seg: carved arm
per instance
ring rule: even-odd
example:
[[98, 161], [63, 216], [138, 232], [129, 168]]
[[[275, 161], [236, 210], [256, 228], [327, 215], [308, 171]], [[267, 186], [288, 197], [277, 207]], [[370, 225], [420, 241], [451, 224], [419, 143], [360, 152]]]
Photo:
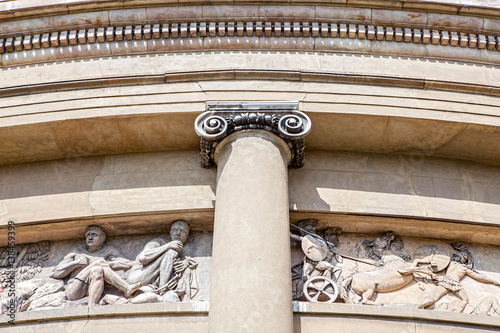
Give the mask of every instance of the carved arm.
[[292, 241], [302, 242], [300, 241], [302, 241], [302, 237], [298, 235], [294, 234], [290, 232], [290, 237]]
[[147, 244], [145, 249], [137, 256], [137, 259], [141, 264], [146, 265], [157, 258], [162, 255], [167, 251], [171, 249], [176, 251], [180, 251], [184, 245], [179, 241], [172, 241], [168, 243], [160, 246], [151, 247], [157, 243], [153, 242], [152, 245]]
[[107, 262], [112, 269], [115, 270], [127, 270], [131, 268], [133, 266], [134, 262], [125, 258], [119, 257], [115, 257], [117, 258], [112, 258], [111, 260]]
[[68, 254], [63, 260], [60, 264], [56, 266], [50, 276], [50, 277], [60, 279], [64, 278], [77, 268], [84, 267], [89, 265], [89, 257], [79, 256], [75, 254]]
[[500, 282], [470, 269], [467, 270], [467, 275], [472, 278], [480, 282], [493, 284], [496, 286], [500, 286]]

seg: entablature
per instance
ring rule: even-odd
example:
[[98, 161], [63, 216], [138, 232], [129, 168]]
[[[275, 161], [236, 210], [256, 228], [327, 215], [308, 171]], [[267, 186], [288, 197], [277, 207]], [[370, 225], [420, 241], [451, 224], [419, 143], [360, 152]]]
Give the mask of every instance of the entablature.
[[29, 19], [16, 16], [16, 20], [0, 22], [0, 41], [1, 67], [68, 59], [98, 57], [124, 54], [193, 51], [234, 50], [303, 50], [325, 52], [346, 52], [403, 55], [431, 58], [456, 59], [474, 62], [498, 63], [500, 46], [500, 20], [482, 17], [465, 17], [455, 14], [435, 14], [416, 11], [406, 11], [395, 8], [370, 8], [320, 5], [316, 6], [223, 5], [202, 5], [155, 7], [129, 7], [125, 4], [126, 9], [97, 10], [101, 7], [90, 7], [87, 12]]

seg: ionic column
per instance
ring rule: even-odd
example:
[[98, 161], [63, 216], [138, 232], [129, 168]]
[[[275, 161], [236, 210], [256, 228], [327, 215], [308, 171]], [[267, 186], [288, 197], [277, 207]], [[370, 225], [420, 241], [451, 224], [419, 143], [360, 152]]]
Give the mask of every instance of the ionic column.
[[212, 262], [209, 319], [209, 332], [279, 332], [288, 333], [293, 331], [293, 323], [289, 228], [288, 165], [299, 167], [303, 165], [304, 149], [304, 137], [310, 130], [310, 121], [306, 115], [295, 110], [298, 103], [276, 103], [215, 103], [207, 104], [208, 111], [198, 117], [196, 121], [196, 131], [202, 138], [202, 163], [205, 168], [217, 164], [217, 183]]

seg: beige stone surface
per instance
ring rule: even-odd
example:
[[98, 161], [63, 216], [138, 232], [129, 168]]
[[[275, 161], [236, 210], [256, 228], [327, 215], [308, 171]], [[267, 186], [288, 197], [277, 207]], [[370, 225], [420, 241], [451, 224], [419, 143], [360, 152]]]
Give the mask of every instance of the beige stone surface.
[[206, 50], [223, 50], [228, 48], [232, 48], [240, 50], [245, 49], [251, 50], [253, 49], [257, 49], [262, 47], [266, 48], [266, 45], [262, 46], [260, 45], [261, 41], [257, 38], [241, 37], [208, 37], [203, 40], [203, 48]]
[[[204, 110], [204, 100], [240, 99], [245, 100], [278, 99], [302, 101], [301, 110], [311, 113], [317, 126], [308, 140], [308, 147], [326, 149], [346, 149], [407, 152], [413, 149], [436, 149], [433, 154], [492, 162], [496, 160], [497, 153], [491, 148], [496, 146], [494, 126], [499, 123], [496, 116], [498, 107], [497, 98], [483, 96], [480, 101], [476, 95], [429, 90], [374, 87], [334, 84], [249, 81], [182, 83], [163, 85], [108, 88], [104, 90], [86, 90], [4, 98], [6, 117], [2, 118], [3, 163], [56, 158], [86, 154], [119, 153], [125, 149], [129, 151], [188, 148], [196, 149], [198, 140], [194, 134], [178, 135], [190, 127], [197, 114]], [[385, 132], [386, 125], [389, 131], [383, 146], [365, 136], [355, 134], [364, 123], [377, 138]], [[435, 130], [448, 131], [446, 136], [453, 139], [449, 142], [440, 141], [428, 142], [431, 136], [422, 142], [416, 142]], [[463, 125], [449, 123], [445, 127], [443, 121], [489, 125], [485, 127], [469, 126], [463, 130]], [[116, 129], [108, 133], [89, 134], [99, 128]], [[460, 149], [461, 144], [474, 145], [475, 149]], [[315, 61], [322, 59], [311, 56], [309, 64], [316, 67]], [[116, 118], [91, 119], [95, 116], [121, 116]], [[294, 62], [281, 59], [279, 63], [294, 66]], [[461, 136], [453, 137], [458, 132], [454, 128], [461, 129]], [[387, 116], [400, 118], [387, 122]], [[156, 97], [153, 101], [148, 95], [148, 91]], [[412, 120], [412, 118], [428, 119], [434, 121]], [[348, 131], [344, 128], [340, 123], [352, 128]], [[40, 142], [40, 146], [33, 146], [33, 142]], [[149, 127], [148, 131], [140, 130], [145, 126]], [[13, 126], [38, 122], [32, 125]], [[341, 142], [348, 145], [342, 148]]]
[[438, 159], [424, 155], [401, 155], [397, 156], [364, 154], [343, 152], [308, 151], [306, 164], [303, 169], [290, 170], [290, 208], [297, 211], [320, 211], [324, 210], [338, 213], [373, 214], [377, 215], [418, 216], [423, 218], [473, 221], [495, 225], [500, 223], [496, 190], [498, 183], [496, 175], [499, 170], [495, 167], [472, 163]]
[[306, 303], [296, 303], [294, 316], [295, 332], [306, 332], [329, 331], [333, 326], [339, 332], [367, 331], [381, 333], [390, 331], [415, 333], [420, 332], [492, 332], [498, 331], [498, 319], [493, 317], [486, 317], [434, 311], [430, 317], [426, 315], [429, 311], [424, 310], [389, 308], [373, 306], [366, 306], [339, 304], [334, 305]]
[[308, 332], [329, 331], [333, 326], [337, 332], [367, 331], [381, 333], [390, 331], [414, 333], [420, 332], [495, 332], [499, 329], [495, 318], [478, 319], [478, 316], [457, 314], [434, 315], [430, 318], [423, 315], [423, 310], [400, 309], [377, 307], [363, 308], [341, 304], [336, 304], [328, 309], [320, 304], [300, 304], [307, 310], [294, 313], [295, 332]]
[[[495, 226], [500, 224], [500, 215], [497, 189], [498, 167], [469, 162], [435, 158], [423, 148], [413, 155], [388, 155], [307, 150], [305, 168], [290, 171], [290, 208], [293, 213], [309, 212], [315, 214], [355, 214], [366, 217], [358, 221], [341, 215], [337, 217], [320, 216], [325, 224], [340, 219], [345, 220], [351, 232], [358, 230], [382, 232], [384, 228], [411, 234], [425, 226], [429, 233], [437, 238], [458, 239], [490, 244], [500, 241]], [[123, 226], [123, 231], [133, 232], [135, 226], [150, 222], [153, 231], [165, 216], [202, 215], [200, 228], [211, 228], [215, 196], [215, 169], [207, 170], [200, 168], [198, 151], [166, 152], [85, 157], [0, 167], [0, 215], [3, 221], [14, 220], [18, 225], [18, 242], [75, 237], [77, 224], [88, 225], [95, 221]], [[63, 227], [60, 235], [50, 235], [50, 227], [56, 222]], [[383, 216], [394, 215], [404, 217], [409, 220], [374, 218], [373, 215]], [[462, 222], [460, 228], [453, 222], [453, 231], [447, 231], [447, 220]], [[349, 130], [348, 123], [360, 123], [355, 118], [349, 122], [336, 124]], [[370, 220], [376, 221], [376, 229], [369, 229]], [[426, 218], [429, 222], [410, 220], [413, 218]], [[33, 229], [28, 226], [34, 222], [42, 224]], [[349, 141], [337, 143], [349, 148]], [[369, 128], [360, 127], [359, 136]], [[472, 236], [467, 232], [472, 229], [477, 230]]]
[[[197, 151], [148, 153], [100, 157], [82, 157], [21, 165], [10, 165], [2, 167], [0, 171], [0, 215], [5, 224], [11, 219], [19, 224], [39, 221], [91, 219], [99, 216], [114, 215], [130, 215], [172, 212], [187, 210], [204, 210], [213, 211], [215, 195], [215, 170], [207, 170], [200, 167], [199, 155]], [[26, 231], [26, 236], [20, 229], [18, 241], [33, 237], [32, 232]], [[69, 223], [67, 229], [73, 228]]]
[[15, 326], [4, 322], [3, 317], [0, 323], [3, 332], [52, 332], [56, 331], [65, 332], [92, 332], [105, 330], [109, 332], [131, 332], [155, 330], [159, 327], [166, 326], [173, 329], [177, 332], [207, 332], [208, 328], [207, 312], [208, 308], [207, 303], [159, 303], [159, 304], [121, 305], [91, 308], [83, 307], [78, 307], [66, 309], [58, 309], [47, 311], [39, 311], [17, 314]]
[[[294, 64], [302, 65], [307, 63], [311, 70], [317, 70], [317, 67], [319, 67], [319, 62], [321, 59], [321, 65], [324, 69], [325, 72], [329, 73], [328, 70], [329, 70], [328, 65], [332, 66], [336, 63], [330, 63], [326, 60], [332, 60], [332, 62], [336, 58], [340, 61], [339, 65], [349, 65], [350, 60], [357, 61], [360, 65], [364, 65], [363, 56], [359, 59], [355, 59], [354, 57], [329, 55], [317, 56], [310, 54], [303, 55], [303, 59], [302, 60], [298, 54], [294, 56], [289, 57], [285, 54], [282, 55], [284, 56], [280, 61], [286, 65], [282, 67], [296, 67], [297, 65], [294, 66]], [[134, 91], [139, 89], [143, 92], [147, 90], [144, 89], [151, 89], [151, 92], [154, 93], [160, 89], [164, 89], [165, 92], [172, 92], [173, 90], [168, 87], [164, 87], [158, 86], [153, 87], [149, 87], [145, 87], [123, 88], [119, 89], [125, 93], [127, 98], [129, 94], [130, 95], [135, 95]], [[24, 82], [22, 74], [24, 73], [24, 69], [20, 68], [18, 70], [8, 71], [6, 73], [6, 80], [10, 77], [12, 79], [10, 84], [15, 82], [19, 84], [19, 86], [29, 82]], [[108, 98], [104, 105], [104, 99], [98, 99], [88, 106], [120, 106], [120, 100], [116, 98]], [[109, 66], [103, 66], [108, 69], [106, 69], [106, 75], [119, 75], [124, 73], [113, 72], [118, 64], [117, 62], [115, 65], [113, 61], [108, 59], [105, 63], [109, 62]], [[421, 106], [429, 106], [434, 104], [441, 95], [445, 96], [450, 94], [443, 92], [435, 93], [431, 91], [427, 91], [423, 94], [434, 94], [436, 98], [432, 99], [426, 99], [428, 103], [433, 103], [425, 105], [421, 103]], [[422, 70], [427, 68], [417, 61], [415, 62], [409, 61], [408, 65], [414, 64], [419, 66], [415, 67], [414, 71], [409, 73], [408, 77], [413, 79], [418, 77], [413, 77], [413, 75]], [[239, 82], [236, 87], [233, 82], [226, 85], [233, 88], [231, 90], [238, 89], [237, 87], [242, 87], [240, 89], [244, 89], [244, 87], [248, 87], [247, 89], [251, 91], [251, 88], [258, 89], [258, 86], [251, 87], [244, 82]], [[65, 72], [68, 70], [74, 69], [78, 70], [79, 66], [69, 64], [61, 64], [62, 68], [60, 74], [70, 74]], [[396, 89], [392, 88], [392, 90], [396, 92], [401, 91], [401, 94], [398, 95], [402, 97], [403, 93], [410, 96], [416, 94], [419, 90], [412, 90], [412, 91], [405, 89]], [[455, 98], [461, 99], [467, 98], [472, 101], [473, 100], [478, 101], [478, 98], [473, 95], [461, 94], [456, 94]], [[6, 112], [12, 112], [20, 108], [22, 111], [22, 103], [26, 101], [26, 96], [16, 98], [20, 101], [17, 108], [9, 108]], [[75, 108], [75, 103], [70, 102], [77, 99], [73, 98], [69, 98], [67, 102], [57, 101], [57, 105], [61, 105], [64, 106], [65, 104], [72, 108]], [[255, 66], [253, 59], [254, 56], [256, 61], [260, 58], [258, 54], [253, 54], [253, 56], [246, 59], [249, 62], [247, 66], [251, 68]], [[213, 62], [209, 59], [211, 58], [215, 61], [216, 59], [215, 54], [207, 54], [207, 62], [205, 66], [215, 65], [217, 62]], [[42, 77], [49, 73], [40, 72], [39, 70], [44, 68], [37, 69], [33, 73], [39, 72], [40, 78], [39, 83], [50, 81], [46, 79], [49, 77]], [[272, 54], [265, 63], [269, 64], [265, 67], [270, 67], [274, 64], [281, 64], [276, 60], [278, 59], [274, 60]], [[440, 74], [446, 75], [450, 74], [449, 70], [451, 70], [454, 66], [449, 66], [449, 68], [444, 68], [440, 70]], [[16, 100], [15, 96], [14, 98], [4, 98], [6, 105], [14, 106], [17, 105], [9, 101]], [[34, 94], [28, 97], [34, 101], [40, 100], [38, 99], [42, 98], [46, 98], [41, 95]], [[235, 53], [228, 60], [235, 58], [240, 58], [240, 60], [245, 60], [242, 54]], [[153, 57], [154, 58], [149, 60], [145, 63], [147, 63], [154, 65], [160, 64], [153, 59], [157, 57]], [[92, 61], [86, 65], [90, 68], [99, 63], [96, 61]], [[469, 80], [475, 80], [481, 77], [478, 72], [476, 67], [476, 75]], [[143, 97], [144, 100], [136, 99], [138, 103], [146, 103], [148, 97]], [[95, 91], [85, 91], [85, 94], [92, 94], [89, 96], [99, 96], [93, 92]], [[51, 104], [41, 105], [39, 106], [43, 108], [48, 111]], [[352, 89], [343, 89], [347, 94], [350, 90], [357, 89], [353, 86], [348, 86]], [[200, 89], [196, 89], [196, 85], [195, 83], [191, 85], [195, 87], [190, 91], [185, 91], [189, 93]], [[181, 57], [180, 54], [178, 59], [176, 56], [170, 56], [181, 61], [187, 56]], [[469, 112], [477, 112], [483, 109], [473, 108], [475, 109], [469, 110]], [[380, 91], [381, 88], [375, 87], [370, 87], [370, 90], [375, 90]], [[193, 98], [193, 95], [190, 96], [186, 95], [185, 96], [186, 101]], [[489, 97], [482, 97], [481, 100], [485, 98], [491, 101], [491, 100], [495, 100]], [[28, 112], [33, 112], [33, 110], [29, 111], [29, 107], [23, 107]], [[77, 92], [76, 93], [83, 97], [87, 96]], [[136, 67], [144, 68], [140, 63]], [[168, 69], [170, 71], [174, 71], [176, 67]], [[20, 74], [14, 78], [12, 75], [16, 74], [16, 73]], [[438, 66], [432, 69], [438, 70], [440, 66]], [[65, 108], [58, 107], [59, 110], [65, 110]], [[211, 84], [209, 82], [205, 83], [204, 81], [203, 85]], [[341, 87], [336, 85], [335, 89], [339, 89]], [[307, 91], [307, 89], [301, 89], [298, 91]], [[324, 90], [322, 92], [326, 93], [331, 91]], [[59, 93], [60, 96], [64, 96], [64, 93]], [[469, 82], [472, 84], [482, 82]], [[188, 63], [183, 63], [187, 66], [189, 66]], [[275, 83], [276, 88], [279, 83]], [[172, 102], [178, 101], [180, 100], [172, 100]], [[487, 79], [491, 78], [488, 74]], [[293, 61], [295, 60], [299, 61], [298, 63]], [[132, 70], [132, 67], [126, 67]], [[60, 78], [64, 80], [66, 78], [62, 77]], [[116, 94], [116, 97], [119, 97], [119, 94]], [[293, 58], [298, 55], [297, 59]], [[406, 69], [412, 70], [411, 67]], [[353, 64], [353, 68], [357, 68]], [[74, 74], [78, 75], [78, 71]], [[129, 74], [137, 74], [133, 72]], [[33, 83], [37, 82], [33, 79]], [[311, 92], [315, 92], [314, 88]], [[100, 104], [96, 104], [98, 100]], [[112, 103], [112, 101], [116, 101], [116, 103]], [[381, 65], [384, 64], [381, 60]], [[176, 64], [173, 61], [172, 65]], [[461, 66], [456, 68], [461, 69]], [[80, 78], [85, 79], [85, 76]], [[6, 85], [9, 82], [5, 81]], [[71, 92], [72, 95], [76, 92]], [[333, 97], [337, 95], [337, 94], [331, 96]], [[390, 60], [398, 61], [394, 59]], [[99, 68], [95, 68], [96, 71]], [[431, 72], [430, 68], [428, 72]], [[485, 71], [485, 75], [488, 73]], [[69, 76], [65, 77], [69, 79]], [[441, 78], [445, 78], [442, 75]], [[389, 94], [389, 89], [387, 89], [387, 90]], [[401, 106], [404, 103], [400, 103]], [[122, 59], [125, 61], [127, 59]], [[334, 93], [337, 91], [332, 91]], [[104, 93], [108, 95], [105, 91]], [[50, 94], [46, 96], [50, 96]], [[110, 97], [113, 95], [109, 95]], [[464, 105], [462, 108], [466, 106]], [[14, 81], [17, 80], [18, 82]]]
[[42, 17], [44, 18], [29, 19], [16, 21], [15, 23], [11, 22], [0, 22], [0, 33], [3, 34], [25, 31], [27, 32], [36, 31], [40, 29], [54, 28], [54, 17]]
[[[442, 312], [433, 312], [432, 317], [426, 316], [430, 311], [336, 304], [326, 304], [296, 303], [294, 311], [295, 332], [305, 332], [330, 331], [332, 327], [341, 332], [350, 332], [364, 329], [375, 332], [387, 332], [388, 328], [395, 331], [418, 332], [444, 332], [448, 331], [459, 332], [494, 332], [498, 330], [497, 318], [457, 314]], [[120, 332], [134, 332], [158, 325], [168, 325], [180, 332], [208, 332], [207, 307], [188, 304], [161, 304], [113, 306], [98, 308], [99, 312], [92, 311], [88, 318], [87, 309], [75, 308], [71, 311], [62, 312], [57, 310], [28, 313], [18, 315], [18, 321], [16, 325], [2, 324], [2, 330], [6, 332], [52, 332], [56, 330], [64, 332], [70, 332], [84, 328], [84, 332], [93, 332], [96, 328]], [[71, 321], [66, 320], [72, 317]], [[188, 305], [190, 310], [186, 309]]]
[[137, 9], [131, 9], [111, 10], [109, 13], [109, 19], [111, 23], [119, 24], [136, 21], [146, 21], [147, 15], [146, 17], [147, 8], [139, 8]]
[[[98, 114], [84, 120], [77, 119], [49, 122], [51, 117], [46, 114], [36, 117], [42, 124], [16, 127], [4, 127], [0, 135], [4, 144], [2, 148], [3, 155], [2, 160], [3, 164], [19, 162], [19, 158], [27, 160], [42, 160], [57, 159], [63, 157], [74, 157], [109, 153], [138, 152], [143, 150], [188, 149], [196, 149], [198, 144], [195, 135], [185, 136], [183, 129], [192, 124], [198, 112], [188, 117], [181, 117], [175, 114], [144, 115], [139, 117], [117, 117], [97, 118]], [[141, 128], [143, 126], [148, 126], [149, 130], [144, 133]], [[21, 137], [16, 138], [16, 131]], [[130, 147], [129, 143], [136, 147]], [[86, 112], [78, 117], [84, 116]], [[33, 158], [36, 154], [37, 158]]]
[[255, 5], [204, 5], [202, 10], [204, 19], [211, 20], [221, 17], [229, 17], [237, 19], [248, 19], [252, 20], [260, 17], [259, 6]]
[[[498, 120], [498, 97], [481, 95], [420, 89], [329, 83], [257, 80], [260, 74], [253, 74], [249, 68], [246, 76], [255, 80], [206, 81], [150, 85], [122, 86], [97, 89], [86, 89], [7, 97], [3, 98], [0, 138], [4, 143], [0, 151], [2, 164], [88, 155], [172, 149], [197, 149], [199, 139], [189, 129], [196, 116], [204, 110], [204, 102], [208, 100], [299, 100], [301, 110], [309, 113], [315, 126], [308, 140], [308, 147], [312, 149], [331, 149], [412, 153], [425, 149], [425, 154], [499, 164], [496, 127], [500, 124]], [[305, 54], [294, 63], [293, 57], [274, 58], [272, 53], [267, 66], [277, 65], [291, 67], [307, 63], [312, 67], [327, 66], [335, 55], [319, 56]], [[107, 59], [103, 65], [111, 75], [120, 66], [111, 59]], [[254, 67], [260, 58], [257, 53], [248, 59], [248, 68]], [[483, 79], [493, 78], [488, 72]], [[268, 71], [273, 75], [280, 72]], [[151, 58], [153, 64], [160, 64]], [[368, 130], [369, 136], [363, 134]]]
[[[466, 7], [461, 4], [460, 10], [452, 14], [466, 14], [464, 15], [449, 15], [430, 10], [427, 14], [425, 8], [418, 4], [409, 4], [404, 12], [402, 5], [387, 4], [383, 1], [366, 0], [360, 1], [347, 0], [329, 1], [292, 1], [293, 6], [274, 6], [267, 3], [251, 4], [247, 1], [237, 4], [231, 1], [208, 4], [192, 1], [187, 1], [180, 6], [176, 6], [178, 1], [155, 3], [148, 2], [143, 0], [128, 1], [124, 3], [109, 1], [95, 2], [82, 1], [74, 4], [68, 4], [68, 8], [53, 6], [41, 7], [50, 3], [42, 2], [24, 12], [19, 10], [22, 6], [7, 10], [17, 10], [16, 15], [8, 11], [0, 9], [0, 17], [13, 20], [17, 15], [18, 20], [5, 26], [4, 32], [19, 32], [36, 30], [35, 28], [47, 28], [71, 26], [85, 26], [91, 24], [134, 24], [134, 22], [147, 22], [154, 23], [160, 20], [181, 19], [189, 20], [194, 18], [217, 19], [223, 17], [233, 17], [237, 19], [245, 19], [260, 18], [265, 19], [298, 18], [307, 18], [345, 20], [353, 22], [392, 24], [396, 23], [425, 26], [426, 25], [444, 28], [490, 29], [494, 26], [487, 24], [483, 25], [489, 18], [484, 19], [482, 15], [489, 10], [495, 10], [491, 7]], [[23, 16], [28, 17], [36, 16], [36, 8], [45, 13], [60, 14], [45, 21], [28, 19], [23, 20]], [[452, 7], [441, 7], [447, 14]], [[411, 5], [420, 10], [416, 12], [411, 12]], [[478, 10], [475, 18], [467, 15], [474, 15], [474, 9]], [[23, 23], [31, 20], [32, 24], [28, 25]], [[154, 5], [147, 9], [146, 5]], [[16, 1], [17, 5], [22, 1]], [[12, 3], [8, 1], [2, 3]]]
[[368, 8], [361, 8], [337, 7], [329, 8], [331, 7], [316, 6], [316, 12], [317, 10], [316, 17], [319, 19], [329, 19], [348, 20], [352, 20], [362, 22], [370, 22], [371, 20], [372, 10]]
[[292, 332], [291, 285], [290, 248], [289, 231], [287, 165], [286, 144], [279, 138], [266, 132], [248, 131], [231, 134], [218, 145], [216, 209], [215, 213], [210, 301], [209, 330], [213, 332], [241, 332], [246, 331], [279, 332]]
[[200, 6], [171, 6], [167, 7], [146, 7], [146, 15], [147, 21], [151, 23], [155, 23], [159, 21], [163, 21], [169, 19], [173, 20], [177, 20], [180, 18], [193, 18], [200, 17], [204, 12], [204, 7]]
[[315, 17], [316, 12], [316, 8], [313, 6], [292, 6], [290, 7], [286, 6], [278, 5], [276, 6], [259, 6], [259, 16], [269, 18], [279, 18], [288, 17], [292, 18], [297, 17], [301, 18], [304, 17]]
[[[404, 1], [348, 0], [335, 0], [331, 1], [317, 0], [293, 1], [279, 1], [284, 3], [295, 5], [287, 8], [286, 15], [279, 15], [279, 17], [296, 17], [311, 14], [305, 17], [322, 16], [324, 6], [347, 6], [346, 10], [341, 7], [337, 9], [340, 13], [354, 12], [359, 13], [365, 11], [368, 15], [346, 15], [351, 19], [356, 16], [358, 20], [371, 17], [371, 11], [380, 9], [391, 10], [426, 11], [432, 13], [439, 13], [460, 14], [455, 16], [462, 17], [468, 15], [494, 17], [498, 15], [499, 7], [495, 0], [477, 0], [463, 1], [455, 0], [440, 1], [434, 0], [411, 2]], [[149, 16], [144, 14], [142, 6], [189, 5], [207, 5], [207, 3], [194, 0], [147, 1], [143, 0], [134, 0], [122, 1], [112, 0], [90, 1], [53, 1], [27, 0], [25, 1], [10, 1], [2, 2], [0, 8], [0, 18], [6, 20], [44, 16], [60, 15], [105, 10], [116, 13], [111, 15], [119, 21], [124, 18], [137, 20]], [[249, 4], [249, 0], [220, 0], [208, 2], [209, 5], [237, 5], [237, 7], [244, 7]], [[270, 11], [271, 15], [275, 11], [266, 1], [251, 1], [252, 6], [259, 5], [264, 8], [264, 12]], [[459, 21], [467, 21], [460, 18], [456, 19], [452, 18], [439, 23], [462, 25]], [[137, 12], [143, 12], [141, 15], [126, 13], [132, 9], [138, 9]], [[472, 23], [463, 23], [468, 27]], [[305, 4], [311, 4], [308, 8]], [[200, 16], [200, 10], [196, 13]]]
[[60, 16], [55, 16], [53, 19], [53, 27], [59, 28], [69, 26], [77, 26], [82, 27], [89, 26], [102, 25], [106, 25], [110, 23], [109, 13], [104, 11], [100, 11], [98, 12], [81, 13], [75, 14], [71, 14]]
[[[371, 9], [371, 19], [374, 24], [390, 24], [388, 25], [398, 24], [405, 25], [410, 24], [423, 25], [427, 24], [428, 20], [428, 13], [422, 12], [400, 11], [392, 10], [394, 11], [389, 11], [381, 9]], [[442, 16], [449, 17], [446, 15], [440, 15]]]
[[[4, 69], [0, 82], [3, 88], [54, 82], [87, 79], [95, 79], [103, 77], [161, 74], [178, 71], [188, 72], [193, 71], [223, 69], [257, 69], [319, 71], [328, 73], [343, 72], [353, 75], [382, 76], [413, 79], [438, 80], [450, 84], [472, 84], [496, 87], [500, 84], [494, 67], [480, 64], [468, 65], [451, 61], [436, 61], [394, 56], [354, 55], [338, 53], [286, 52], [207, 52], [202, 54], [188, 53], [154, 54], [146, 57], [134, 56], [68, 61], [47, 64], [43, 66], [25, 67], [15, 67]], [[342, 39], [327, 39], [332, 43], [343, 42], [346, 46], [354, 44], [355, 40]], [[436, 50], [448, 49], [445, 47], [431, 45]], [[5, 59], [12, 57], [15, 53], [2, 55]], [[407, 47], [411, 44], [399, 43], [394, 45]], [[470, 50], [474, 54], [481, 54], [481, 50]], [[312, 40], [321, 44], [321, 38]], [[365, 43], [359, 44], [365, 48]], [[152, 39], [146, 43], [153, 43]]]
[[[374, 233], [392, 230], [404, 236], [424, 235], [438, 239], [497, 245], [500, 240], [500, 206], [498, 188], [500, 157], [498, 51], [414, 43], [358, 40], [349, 27], [350, 38], [226, 37], [150, 39], [35, 49], [1, 54], [0, 96], [0, 246], [6, 245], [6, 221], [16, 221], [17, 243], [77, 238], [89, 224], [104, 224], [111, 236], [162, 232], [166, 220], [187, 219], [197, 231], [208, 231], [215, 227], [212, 330], [219, 332], [228, 324], [231, 332], [246, 328], [269, 332], [291, 332], [289, 241], [289, 220], [317, 217], [321, 227], [341, 225], [346, 232]], [[25, 0], [0, 2], [0, 34], [25, 35], [51, 32], [53, 28], [77, 31], [92, 26], [154, 24], [166, 22], [187, 23], [203, 20], [296, 22], [306, 20], [372, 25], [408, 28], [454, 29], [486, 35], [498, 35], [500, 6], [493, 0], [428, 0], [424, 1], [344, 0], [284, 1], [284, 5], [242, 0], [215, 1], [75, 0]], [[259, 149], [265, 154], [239, 153], [238, 139], [224, 148], [218, 169], [200, 169], [198, 152], [199, 140], [192, 128], [195, 117], [205, 109], [205, 101], [232, 101], [296, 100], [312, 120], [313, 130], [306, 140], [306, 167], [287, 171], [281, 152], [274, 146], [246, 138], [245, 147]], [[295, 332], [345, 331], [396, 332], [498, 332], [498, 320], [407, 309], [334, 306], [302, 305], [295, 308]], [[1, 327], [5, 332], [101, 331], [146, 331], [166, 327], [177, 332], [207, 332], [209, 325], [206, 305], [159, 305], [151, 307], [71, 309], [53, 313], [19, 315], [19, 325]], [[479, 260], [496, 269], [490, 258], [479, 250]]]

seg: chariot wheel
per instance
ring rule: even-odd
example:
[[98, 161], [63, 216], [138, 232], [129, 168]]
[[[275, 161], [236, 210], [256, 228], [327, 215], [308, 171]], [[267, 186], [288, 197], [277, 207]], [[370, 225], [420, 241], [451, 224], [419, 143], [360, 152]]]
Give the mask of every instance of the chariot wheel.
[[320, 276], [316, 276], [308, 279], [305, 283], [303, 289], [303, 293], [307, 299], [312, 302], [317, 302], [330, 303], [334, 302], [337, 298], [339, 293], [338, 288], [335, 282], [328, 278]]

